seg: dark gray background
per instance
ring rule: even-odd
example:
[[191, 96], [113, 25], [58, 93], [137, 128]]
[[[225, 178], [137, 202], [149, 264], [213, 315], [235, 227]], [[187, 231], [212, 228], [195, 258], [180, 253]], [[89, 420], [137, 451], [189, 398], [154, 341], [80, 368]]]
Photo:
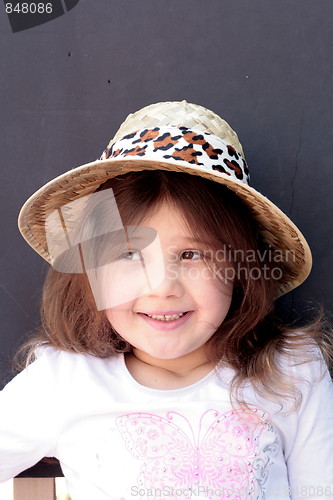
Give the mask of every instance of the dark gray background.
[[285, 318], [308, 317], [308, 302], [322, 302], [330, 312], [333, 289], [331, 212], [332, 208], [332, 185], [333, 107], [332, 79], [333, 31], [333, 0], [102, 0], [80, 0], [79, 4], [67, 14], [41, 26], [13, 34], [3, 6], [0, 15], [1, 45], [1, 221], [1, 351], [0, 366], [2, 383], [10, 377], [10, 357], [27, 333], [37, 325], [41, 285], [47, 266], [22, 239], [17, 228], [17, 216], [22, 203], [40, 186], [62, 172], [97, 158], [127, 114], [153, 102], [185, 99], [212, 109], [226, 119], [239, 134], [252, 174], [252, 184], [278, 205], [301, 228], [313, 250], [314, 264], [312, 274], [302, 286], [284, 298], [282, 305]]

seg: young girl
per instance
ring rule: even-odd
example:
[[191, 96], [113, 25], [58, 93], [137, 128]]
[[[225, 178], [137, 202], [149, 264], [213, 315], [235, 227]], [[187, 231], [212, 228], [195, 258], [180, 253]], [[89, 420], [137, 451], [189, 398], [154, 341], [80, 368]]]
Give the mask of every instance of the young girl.
[[207, 109], [183, 101], [160, 103], [145, 108], [128, 117], [99, 160], [73, 170], [49, 182], [26, 202], [19, 217], [20, 230], [30, 245], [52, 265], [43, 292], [42, 328], [28, 346], [28, 366], [7, 385], [1, 394], [0, 431], [0, 479], [9, 479], [46, 456], [59, 459], [73, 500], [132, 499], [244, 499], [333, 498], [333, 390], [326, 364], [330, 359], [332, 342], [318, 322], [299, 331], [286, 328], [274, 315], [274, 299], [298, 286], [307, 278], [311, 267], [311, 253], [302, 234], [278, 208], [249, 185], [248, 170], [238, 138], [225, 121]]

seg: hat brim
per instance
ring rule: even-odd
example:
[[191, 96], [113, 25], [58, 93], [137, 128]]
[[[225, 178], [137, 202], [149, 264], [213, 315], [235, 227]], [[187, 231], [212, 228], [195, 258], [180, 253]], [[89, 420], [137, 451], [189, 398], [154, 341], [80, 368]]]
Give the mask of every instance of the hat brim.
[[48, 251], [45, 230], [45, 220], [51, 212], [74, 200], [95, 192], [98, 187], [109, 179], [131, 172], [147, 170], [160, 170], [185, 173], [202, 177], [224, 185], [237, 194], [249, 208], [267, 244], [273, 249], [289, 253], [293, 257], [281, 279], [277, 281], [276, 298], [297, 287], [306, 279], [310, 272], [312, 265], [311, 251], [303, 235], [291, 220], [273, 203], [252, 187], [225, 174], [217, 171], [209, 171], [184, 161], [157, 161], [153, 159], [122, 159], [118, 157], [105, 160], [98, 160], [73, 169], [59, 176], [43, 186], [28, 199], [21, 209], [18, 220], [19, 230], [29, 245], [42, 257], [51, 264], [51, 257]]

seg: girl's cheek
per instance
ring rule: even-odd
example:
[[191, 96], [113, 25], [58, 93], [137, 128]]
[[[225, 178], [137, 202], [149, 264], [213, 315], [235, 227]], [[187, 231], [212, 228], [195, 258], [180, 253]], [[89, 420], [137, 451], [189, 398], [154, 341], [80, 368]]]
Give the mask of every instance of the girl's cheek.
[[98, 310], [103, 310], [115, 307], [129, 302], [149, 293], [161, 284], [165, 278], [165, 269], [163, 259], [139, 259], [132, 262], [124, 260], [113, 262], [109, 264], [93, 270], [87, 271], [89, 281], [96, 304]]

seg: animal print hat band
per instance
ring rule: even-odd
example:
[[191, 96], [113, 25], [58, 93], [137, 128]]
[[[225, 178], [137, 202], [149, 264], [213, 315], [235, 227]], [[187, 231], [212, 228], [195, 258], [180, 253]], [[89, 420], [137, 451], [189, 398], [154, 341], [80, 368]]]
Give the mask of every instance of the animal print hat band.
[[278, 250], [283, 255], [294, 255], [285, 266], [285, 271], [281, 279], [276, 280], [276, 296], [282, 295], [300, 285], [310, 273], [312, 261], [310, 249], [304, 237], [299, 230], [280, 209], [249, 185], [249, 172], [241, 145], [236, 134], [226, 122], [213, 112], [201, 106], [183, 101], [179, 102], [164, 102], [150, 105], [128, 116], [98, 160], [73, 169], [54, 179], [41, 188], [26, 201], [19, 215], [19, 229], [29, 245], [47, 261], [52, 264], [55, 256], [47, 232], [48, 224], [54, 213], [59, 213], [59, 224], [64, 228], [64, 207], [77, 206], [89, 195], [95, 192], [106, 180], [129, 172], [147, 170], [160, 170], [186, 173], [199, 176], [225, 185], [239, 196], [247, 206], [256, 220], [266, 242], [273, 251]]

